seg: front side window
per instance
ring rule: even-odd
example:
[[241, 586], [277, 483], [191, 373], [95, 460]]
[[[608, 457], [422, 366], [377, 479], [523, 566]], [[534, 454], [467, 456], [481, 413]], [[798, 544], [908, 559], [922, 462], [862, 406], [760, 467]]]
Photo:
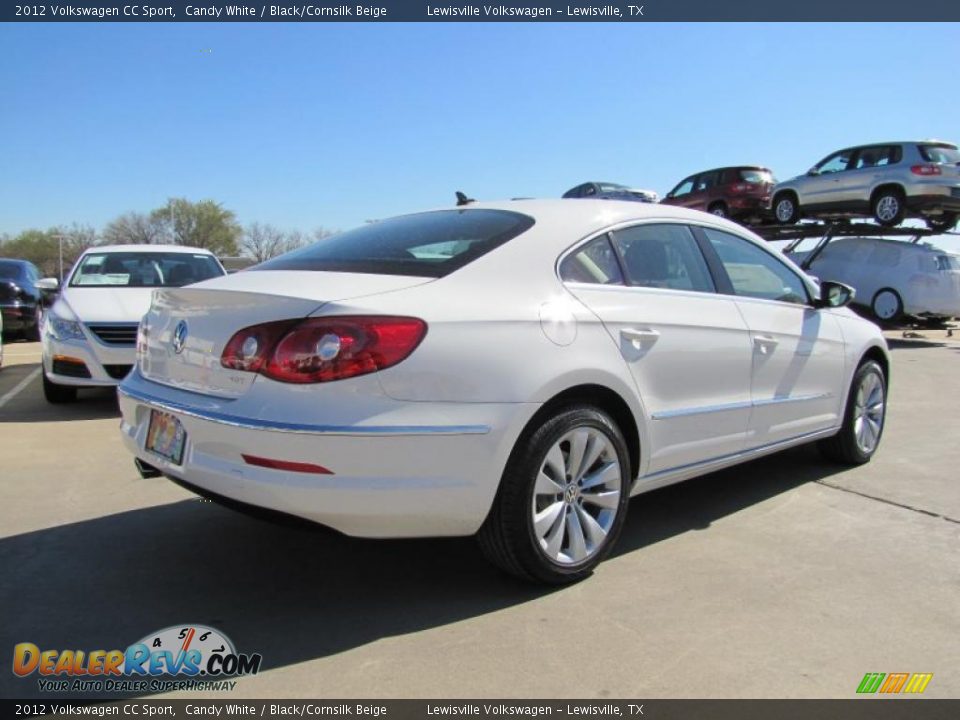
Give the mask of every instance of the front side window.
[[602, 235], [589, 242], [580, 249], [563, 260], [560, 266], [560, 278], [567, 282], [574, 282], [611, 285], [623, 285], [623, 280], [618, 261], [607, 235]]
[[674, 189], [670, 194], [671, 197], [680, 197], [689, 194], [693, 191], [694, 183], [694, 178], [691, 177], [684, 180], [677, 186]]
[[704, 232], [720, 259], [737, 295], [798, 304], [808, 304], [809, 299], [805, 284], [793, 270], [771, 254], [747, 240], [725, 232], [704, 228]]
[[440, 278], [464, 266], [526, 231], [535, 224], [533, 218], [516, 212], [490, 209], [461, 209], [412, 214], [372, 223], [319, 241], [306, 247], [275, 258], [254, 267], [250, 271], [277, 270], [324, 271], [430, 277]]
[[638, 225], [611, 233], [613, 241], [623, 260], [628, 282], [632, 285], [645, 287], [706, 292], [715, 292], [715, 287], [706, 262], [690, 229], [684, 225], [672, 224]]
[[844, 171], [848, 168], [853, 152], [852, 150], [844, 150], [829, 157], [816, 166], [817, 171], [821, 174], [827, 174]]
[[223, 275], [224, 271], [214, 257], [206, 253], [132, 252], [101, 253], [92, 252], [82, 257], [70, 280], [70, 287], [179, 287]]

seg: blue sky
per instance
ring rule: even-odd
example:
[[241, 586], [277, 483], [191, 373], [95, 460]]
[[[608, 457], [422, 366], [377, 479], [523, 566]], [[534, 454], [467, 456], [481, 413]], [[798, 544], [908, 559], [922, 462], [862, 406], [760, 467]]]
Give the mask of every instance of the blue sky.
[[77, 222], [100, 227], [124, 211], [150, 211], [171, 196], [217, 200], [236, 213], [240, 222], [265, 221], [286, 229], [348, 228], [368, 219], [450, 203], [457, 188], [475, 197], [554, 196], [587, 179], [611, 180], [665, 192], [686, 174], [713, 166], [754, 162], [772, 167], [781, 180], [804, 171], [830, 151], [851, 144], [887, 139], [938, 137], [960, 141], [960, 96], [955, 75], [960, 64], [960, 25], [754, 24], [215, 24], [0, 24], [0, 233]]

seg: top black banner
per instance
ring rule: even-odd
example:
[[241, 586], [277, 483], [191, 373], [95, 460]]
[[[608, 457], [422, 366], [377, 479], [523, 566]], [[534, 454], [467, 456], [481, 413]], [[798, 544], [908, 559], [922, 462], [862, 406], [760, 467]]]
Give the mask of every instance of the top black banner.
[[432, 0], [364, 0], [349, 2], [334, 0], [273, 0], [269, 3], [255, 2], [228, 3], [217, 0], [197, 0], [193, 3], [160, 1], [137, 4], [107, 0], [65, 0], [47, 4], [4, 4], [0, 12], [0, 22], [421, 22], [671, 22], [694, 21], [717, 22], [806, 22], [838, 21], [903, 22], [960, 21], [960, 3], [956, 0], [797, 0], [776, 3], [769, 0], [631, 0], [627, 2], [594, 2], [571, 0], [528, 2], [486, 0], [479, 2]]

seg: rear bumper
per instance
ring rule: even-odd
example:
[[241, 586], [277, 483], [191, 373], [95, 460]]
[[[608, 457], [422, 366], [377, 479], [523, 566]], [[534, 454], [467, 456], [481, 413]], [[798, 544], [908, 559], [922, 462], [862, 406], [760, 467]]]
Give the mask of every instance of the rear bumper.
[[943, 193], [933, 193], [929, 187], [924, 188], [924, 194], [907, 195], [906, 204], [909, 210], [916, 212], [931, 211], [960, 212], [960, 186], [954, 188], [943, 187]]
[[[195, 487], [197, 492], [310, 520], [352, 536], [376, 538], [470, 535], [477, 531], [488, 513], [510, 451], [519, 432], [539, 406], [533, 403], [504, 404], [404, 403], [384, 397], [384, 412], [361, 423], [346, 426], [282, 417], [282, 408], [270, 407], [271, 419], [263, 411], [253, 416], [234, 409], [237, 401], [221, 400], [152, 383], [134, 371], [119, 389], [122, 440], [133, 455], [174, 479]], [[152, 410], [171, 413], [181, 422], [187, 437], [182, 462], [178, 465], [144, 448]], [[251, 464], [243, 455], [328, 468], [330, 474], [274, 469]], [[438, 412], [447, 420], [437, 424]]]

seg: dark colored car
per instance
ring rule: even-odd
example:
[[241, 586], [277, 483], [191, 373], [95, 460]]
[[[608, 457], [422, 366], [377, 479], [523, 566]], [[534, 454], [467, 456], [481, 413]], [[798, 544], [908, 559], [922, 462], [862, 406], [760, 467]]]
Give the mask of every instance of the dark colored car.
[[0, 258], [0, 309], [3, 321], [3, 332], [9, 336], [14, 333], [22, 333], [28, 340], [39, 340], [42, 314], [42, 302], [40, 290], [36, 287], [36, 283], [40, 278], [40, 274], [36, 266], [26, 260]]
[[649, 190], [631, 188], [618, 183], [604, 182], [596, 182], [590, 181], [577, 186], [564, 193], [562, 198], [566, 199], [573, 198], [609, 199], [657, 203], [659, 198], [656, 192]]
[[687, 177], [671, 190], [662, 201], [663, 203], [707, 212], [723, 217], [744, 221], [759, 221], [768, 216], [771, 203], [771, 193], [776, 182], [770, 169], [759, 166], [735, 166], [704, 171]]

